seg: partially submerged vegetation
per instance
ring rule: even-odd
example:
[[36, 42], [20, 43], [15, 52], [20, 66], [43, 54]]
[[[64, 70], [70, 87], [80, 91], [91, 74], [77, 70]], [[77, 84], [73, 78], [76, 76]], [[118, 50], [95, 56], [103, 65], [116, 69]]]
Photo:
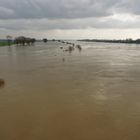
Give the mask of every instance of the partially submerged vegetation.
[[14, 44], [19, 45], [24, 45], [22, 46], [27, 45], [33, 45], [36, 41], [36, 39], [35, 38], [31, 38], [22, 36], [17, 37], [14, 39], [13, 40], [11, 36], [7, 36], [6, 39], [4, 39], [0, 40], [0, 46], [10, 46]]
[[36, 41], [36, 39], [35, 38], [23, 37], [25, 36], [20, 36], [16, 38], [15, 37], [14, 43], [17, 45], [24, 45], [22, 46], [27, 45], [33, 45]]
[[82, 49], [81, 45], [77, 45], [73, 43], [67, 41], [61, 40], [57, 40], [53, 39], [52, 41], [56, 41], [67, 45], [69, 46], [66, 48], [60, 47], [60, 49], [61, 49], [66, 52], [67, 52], [67, 51], [71, 53], [73, 51], [76, 49], [78, 49], [80, 52]]
[[[6, 41], [0, 41], [0, 47], [5, 46], [9, 46], [9, 43]], [[14, 43], [12, 41], [10, 45], [13, 45]]]
[[77, 41], [91, 42], [98, 42], [111, 43], [122, 43], [135, 44], [140, 44], [140, 39], [138, 39], [134, 40], [130, 38], [131, 39], [119, 40], [113, 40], [99, 39], [87, 39], [79, 40]]
[[48, 41], [47, 38], [44, 38], [43, 41], [45, 43], [49, 42]]

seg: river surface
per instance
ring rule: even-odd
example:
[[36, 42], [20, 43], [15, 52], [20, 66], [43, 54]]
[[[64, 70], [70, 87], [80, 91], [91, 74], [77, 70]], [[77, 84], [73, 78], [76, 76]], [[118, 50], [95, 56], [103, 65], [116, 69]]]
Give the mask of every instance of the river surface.
[[117, 44], [76, 42], [76, 44], [82, 44], [82, 51], [75, 50], [71, 53], [63, 51], [60, 47], [67, 47], [67, 45], [51, 41], [46, 44], [39, 42], [34, 46], [22, 46], [0, 47], [0, 78], [4, 78], [6, 85], [0, 89], [0, 140], [139, 140], [140, 138], [140, 45]]

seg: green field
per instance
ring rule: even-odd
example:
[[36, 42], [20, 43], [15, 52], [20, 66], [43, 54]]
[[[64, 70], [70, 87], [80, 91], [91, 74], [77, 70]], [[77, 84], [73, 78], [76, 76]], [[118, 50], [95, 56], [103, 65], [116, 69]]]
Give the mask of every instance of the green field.
[[[7, 42], [0, 41], [0, 47], [5, 46], [9, 46], [9, 43]], [[10, 43], [11, 46], [13, 43]]]

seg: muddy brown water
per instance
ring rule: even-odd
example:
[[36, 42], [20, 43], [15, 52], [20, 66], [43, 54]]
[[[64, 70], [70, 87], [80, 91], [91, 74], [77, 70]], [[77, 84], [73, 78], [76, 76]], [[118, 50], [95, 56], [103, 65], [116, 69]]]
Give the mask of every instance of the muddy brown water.
[[6, 86], [0, 90], [0, 139], [3, 140], [139, 140], [140, 138], [140, 59], [140, 46], [138, 45], [119, 44], [89, 43], [77, 42], [83, 46], [81, 53], [77, 50], [71, 53], [62, 51], [61, 46], [66, 47], [63, 44], [54, 42], [49, 42], [46, 44], [42, 43], [38, 43], [34, 46], [22, 46], [0, 47], [0, 78], [5, 79]]

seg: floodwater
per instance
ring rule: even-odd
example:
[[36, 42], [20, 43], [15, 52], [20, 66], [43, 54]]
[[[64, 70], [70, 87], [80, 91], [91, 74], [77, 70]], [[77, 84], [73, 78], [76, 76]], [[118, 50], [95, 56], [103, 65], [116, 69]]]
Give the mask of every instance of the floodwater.
[[0, 89], [0, 140], [139, 140], [140, 138], [140, 58], [140, 45], [117, 44], [99, 43], [92, 43], [76, 42], [77, 44], [81, 44], [83, 48], [81, 52], [77, 50], [70, 53], [68, 52], [63, 52], [60, 47], [66, 47], [66, 45], [55, 42], [49, 42], [46, 44], [37, 42], [35, 46], [22, 46], [0, 47], [0, 78], [4, 79], [6, 83], [4, 87]]

